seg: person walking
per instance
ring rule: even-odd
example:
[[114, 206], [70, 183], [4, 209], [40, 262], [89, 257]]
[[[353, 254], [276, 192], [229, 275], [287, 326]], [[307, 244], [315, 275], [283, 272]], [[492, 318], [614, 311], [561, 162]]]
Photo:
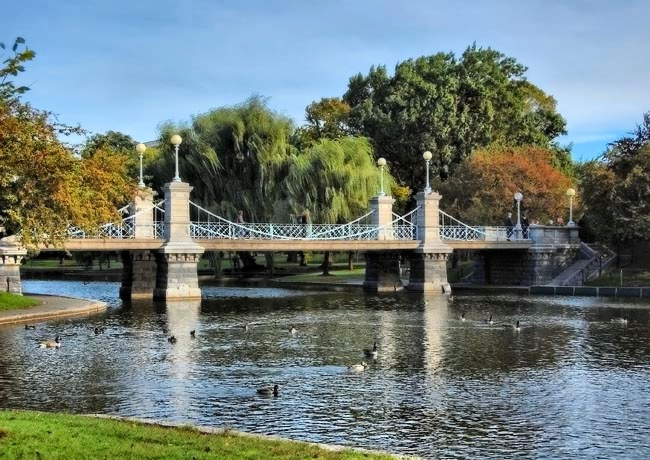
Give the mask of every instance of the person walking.
[[529, 237], [529, 226], [530, 226], [528, 217], [527, 216], [527, 212], [524, 212], [522, 217], [521, 220], [522, 233], [523, 239], [528, 239]]
[[504, 224], [506, 228], [506, 232], [507, 240], [509, 241], [512, 237], [514, 227], [512, 219], [512, 213], [508, 212], [506, 217], [504, 221]]

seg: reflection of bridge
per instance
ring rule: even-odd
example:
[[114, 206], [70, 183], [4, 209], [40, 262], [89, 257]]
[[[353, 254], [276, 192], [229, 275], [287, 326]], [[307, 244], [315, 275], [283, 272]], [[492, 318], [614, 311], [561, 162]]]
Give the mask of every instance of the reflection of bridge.
[[[485, 255], [478, 263], [487, 274], [493, 271], [493, 252], [497, 251], [501, 259], [513, 259], [516, 273], [534, 272], [538, 265], [555, 257], [558, 247], [569, 250], [579, 244], [576, 227], [531, 227], [525, 239], [520, 231], [509, 238], [505, 227], [471, 227], [439, 210], [440, 195], [435, 192], [417, 194], [417, 208], [402, 217], [392, 211], [394, 200], [391, 196], [376, 196], [371, 199], [370, 210], [366, 215], [344, 224], [242, 223], [233, 222], [196, 205], [189, 200], [192, 187], [179, 180], [164, 185], [165, 200], [154, 204], [152, 189], [141, 188], [129, 208], [129, 215], [116, 224], [110, 223], [90, 232], [72, 229], [64, 246], [67, 251], [121, 251], [124, 264], [121, 293], [122, 297], [187, 298], [200, 297], [197, 274], [197, 263], [203, 251], [362, 251], [366, 257], [365, 289], [373, 291], [394, 290], [402, 287], [399, 264], [407, 258], [410, 268], [407, 289], [417, 291], [449, 292], [446, 271], [447, 258], [454, 249], [481, 249]], [[19, 263], [25, 253], [14, 247], [11, 254], [0, 250], [4, 263], [0, 265], [0, 278], [6, 278], [8, 290], [20, 291]]]

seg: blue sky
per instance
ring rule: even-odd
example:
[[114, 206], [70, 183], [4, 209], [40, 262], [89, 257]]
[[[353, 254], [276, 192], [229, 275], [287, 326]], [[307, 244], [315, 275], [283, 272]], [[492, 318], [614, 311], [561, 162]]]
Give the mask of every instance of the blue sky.
[[25, 98], [36, 107], [56, 112], [62, 122], [81, 125], [92, 132], [121, 131], [140, 141], [156, 140], [158, 124], [165, 121], [188, 121], [192, 116], [220, 106], [237, 104], [256, 93], [270, 98], [270, 107], [302, 124], [306, 105], [323, 97], [342, 96], [350, 76], [367, 72], [372, 65], [383, 64], [392, 70], [397, 62], [442, 51], [459, 54], [475, 41], [480, 47], [491, 47], [529, 67], [527, 78], [557, 99], [559, 112], [566, 118], [569, 134], [560, 141], [573, 144], [574, 159], [585, 160], [603, 153], [607, 143], [634, 129], [650, 106], [650, 56], [646, 48], [650, 40], [650, 3], [645, 0], [409, 0], [399, 1], [341, 0], [317, 1], [301, 0], [67, 0], [63, 2], [24, 0], [3, 4], [0, 20], [1, 41], [10, 44], [19, 35], [38, 53], [19, 82], [33, 87]]

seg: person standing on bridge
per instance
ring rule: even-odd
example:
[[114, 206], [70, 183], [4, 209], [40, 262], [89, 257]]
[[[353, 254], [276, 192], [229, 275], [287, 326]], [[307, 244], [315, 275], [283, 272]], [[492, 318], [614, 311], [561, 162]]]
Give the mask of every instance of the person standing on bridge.
[[524, 211], [523, 215], [521, 219], [521, 223], [523, 238], [528, 240], [529, 236], [529, 225], [530, 227], [529, 220], [527, 215], [527, 211]]
[[[239, 210], [237, 215], [236, 222], [238, 224], [244, 224], [245, 222], [243, 212], [243, 210]], [[244, 237], [244, 232], [243, 228], [239, 227], [238, 228], [237, 233], [238, 237]]]
[[300, 217], [300, 222], [304, 225], [305, 229], [305, 237], [310, 239], [311, 235], [311, 228], [312, 224], [311, 223], [310, 214], [309, 210], [305, 209], [302, 213]]
[[512, 237], [514, 227], [513, 224], [512, 217], [512, 213], [508, 212], [506, 217], [504, 221], [504, 226], [505, 224], [506, 230], [507, 240], [509, 241]]

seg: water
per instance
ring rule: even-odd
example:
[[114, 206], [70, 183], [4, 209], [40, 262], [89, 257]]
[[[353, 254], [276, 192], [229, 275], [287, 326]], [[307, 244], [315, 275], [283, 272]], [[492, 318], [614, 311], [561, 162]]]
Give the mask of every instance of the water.
[[[0, 326], [0, 407], [84, 413], [104, 413], [231, 428], [301, 440], [357, 446], [431, 458], [650, 458], [650, 401], [650, 304], [612, 299], [456, 295], [452, 298], [406, 294], [321, 293], [272, 289], [203, 287], [203, 301], [170, 303], [138, 302], [123, 304], [118, 300], [118, 283], [46, 281], [24, 281], [24, 291], [97, 298], [110, 303], [105, 315], [38, 323], [33, 331], [20, 326]], [[62, 335], [61, 349], [37, 349], [37, 340]], [[279, 398], [257, 396], [257, 386], [280, 384]], [[364, 358], [362, 349], [371, 347], [376, 339], [379, 351], [378, 360]], [[350, 372], [346, 366], [365, 360], [370, 364], [363, 373]], [[627, 326], [610, 320], [628, 315]], [[107, 327], [105, 334], [95, 335], [95, 326]], [[508, 325], [521, 321], [519, 333]], [[179, 339], [175, 345], [166, 340], [171, 334]], [[494, 325], [483, 322], [492, 313]]]

